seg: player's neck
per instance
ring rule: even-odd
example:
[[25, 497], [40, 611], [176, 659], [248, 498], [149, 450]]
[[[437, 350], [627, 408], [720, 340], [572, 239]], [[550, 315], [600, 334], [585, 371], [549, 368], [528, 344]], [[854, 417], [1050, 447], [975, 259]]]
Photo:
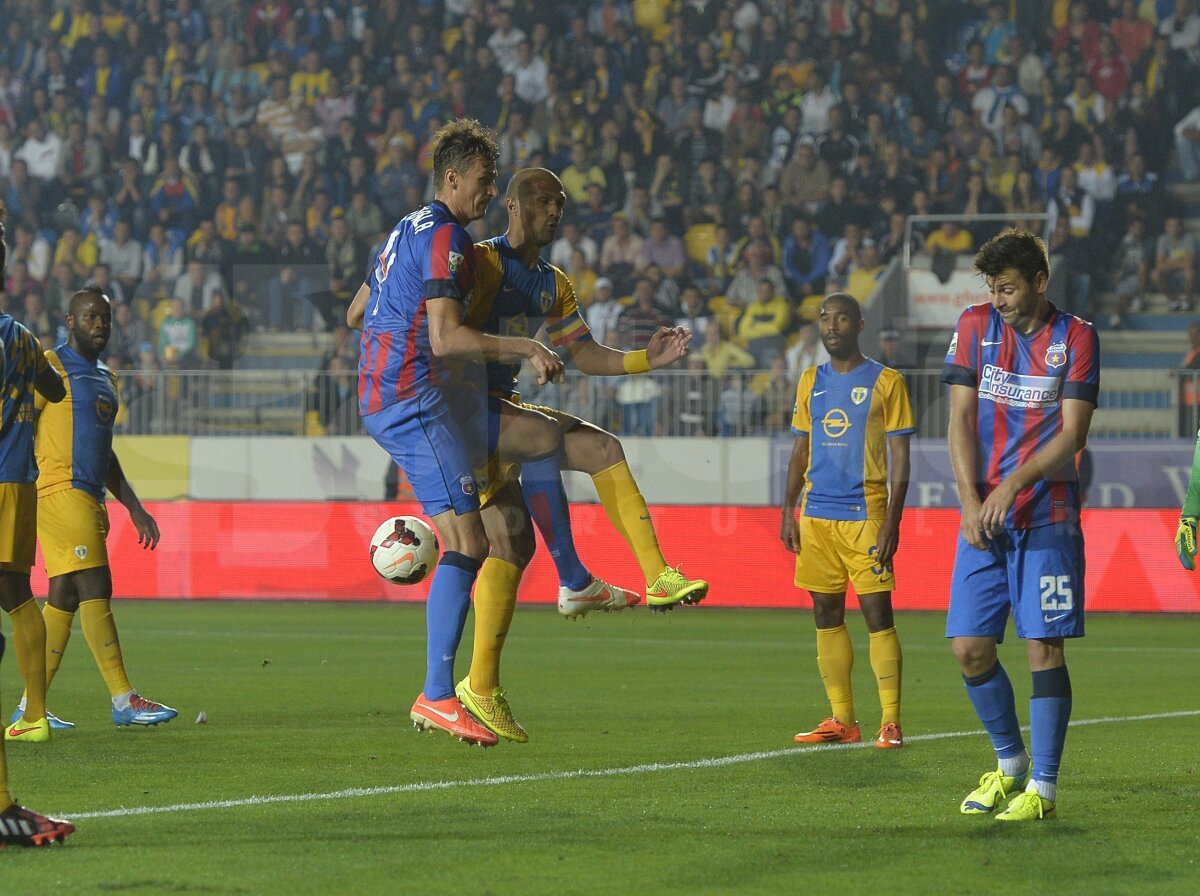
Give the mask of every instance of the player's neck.
[[436, 193], [434, 199], [444, 205], [449, 212], [461, 226], [466, 227], [473, 219], [468, 212], [465, 212], [457, 208], [449, 197], [442, 193]]
[[76, 343], [73, 337], [67, 340], [67, 347], [82, 357], [90, 363], [95, 363], [99, 357], [98, 353], [94, 353], [86, 350]]
[[536, 262], [543, 247], [537, 244], [534, 240], [526, 238], [522, 228], [510, 225], [505, 236], [511, 247], [526, 267], [532, 267]]
[[865, 356], [857, 350], [854, 354], [846, 357], [836, 357], [831, 355], [830, 360], [830, 364], [833, 370], [838, 373], [843, 374], [851, 372], [865, 362]]
[[1020, 334], [1026, 336], [1031, 335], [1043, 326], [1050, 319], [1052, 308], [1049, 302], [1043, 295], [1030, 316], [1026, 318], [1019, 318], [1011, 325]]

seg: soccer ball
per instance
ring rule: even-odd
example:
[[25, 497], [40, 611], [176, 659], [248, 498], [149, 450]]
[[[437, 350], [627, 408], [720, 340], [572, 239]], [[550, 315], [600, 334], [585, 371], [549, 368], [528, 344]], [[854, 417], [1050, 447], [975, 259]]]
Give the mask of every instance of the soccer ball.
[[369, 552], [374, 569], [384, 578], [396, 584], [409, 585], [422, 581], [436, 565], [439, 557], [439, 544], [436, 534], [428, 524], [419, 518], [404, 516], [390, 518], [381, 524], [371, 538]]

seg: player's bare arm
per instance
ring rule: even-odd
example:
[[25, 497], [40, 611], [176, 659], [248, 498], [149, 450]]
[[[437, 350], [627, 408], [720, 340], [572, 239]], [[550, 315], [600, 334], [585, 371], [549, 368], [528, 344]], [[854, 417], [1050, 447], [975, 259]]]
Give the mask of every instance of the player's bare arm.
[[562, 382], [565, 372], [562, 360], [555, 352], [536, 340], [523, 337], [508, 337], [486, 334], [463, 323], [461, 302], [453, 298], [443, 297], [426, 300], [426, 305], [431, 351], [439, 358], [456, 358], [490, 361], [518, 361], [529, 360], [537, 375], [537, 382], [541, 384]]
[[37, 373], [34, 383], [35, 388], [39, 394], [49, 402], [56, 403], [62, 401], [66, 394], [65, 385], [61, 376], [53, 367], [47, 364], [45, 368]]
[[801, 549], [800, 535], [796, 519], [796, 508], [806, 483], [805, 475], [809, 460], [809, 437], [805, 435], [798, 435], [794, 442], [788, 465], [784, 499], [782, 505], [780, 538], [786, 548], [792, 553], [799, 554]]
[[370, 287], [364, 282], [359, 288], [346, 312], [346, 324], [352, 329], [361, 330], [365, 317], [366, 308], [370, 295]]
[[[582, 374], [594, 376], [619, 376], [629, 372], [626, 359], [631, 354], [590, 340], [582, 340], [570, 347], [572, 358]], [[687, 354], [692, 338], [692, 333], [684, 328], [660, 327], [647, 343], [646, 358], [650, 370], [657, 370], [673, 365]]]
[[138, 534], [138, 543], [146, 549], [152, 550], [156, 548], [160, 540], [160, 531], [154, 518], [143, 506], [132, 485], [126, 477], [117, 455], [114, 451], [111, 455], [105, 482], [107, 488], [127, 510]]
[[974, 386], [950, 385], [950, 420], [948, 434], [951, 461], [962, 510], [960, 525], [961, 533], [968, 544], [979, 549], [986, 549], [986, 538], [979, 519], [980, 505], [976, 484], [976, 430], [978, 407], [978, 396]]
[[888, 471], [889, 477], [889, 495], [886, 516], [880, 530], [877, 542], [878, 562], [885, 569], [892, 569], [892, 563], [899, 546], [899, 537], [900, 525], [910, 479], [911, 467], [910, 434], [904, 433], [888, 437], [890, 454]]
[[1044, 448], [1002, 480], [983, 502], [980, 509], [979, 522], [985, 532], [997, 533], [1004, 527], [1006, 517], [1019, 493], [1040, 480], [1053, 478], [1066, 468], [1086, 445], [1091, 420], [1095, 407], [1091, 402], [1077, 399], [1064, 399], [1062, 407], [1062, 429]]

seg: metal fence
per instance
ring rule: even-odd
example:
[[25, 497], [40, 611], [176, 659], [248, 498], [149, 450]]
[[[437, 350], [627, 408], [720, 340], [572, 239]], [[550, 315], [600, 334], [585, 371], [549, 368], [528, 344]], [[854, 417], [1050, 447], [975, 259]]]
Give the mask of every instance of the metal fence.
[[[264, 371], [120, 371], [123, 407], [116, 426], [119, 433], [144, 434], [301, 436], [361, 434], [354, 375], [300, 370]], [[539, 388], [530, 382], [521, 383], [525, 401], [563, 409], [621, 435], [684, 437], [741, 437], [789, 433], [795, 395], [795, 380], [784, 371], [732, 371], [716, 378], [703, 371], [671, 370], [638, 377], [594, 378], [570, 372], [564, 384]], [[1094, 437], [1194, 437], [1200, 424], [1200, 371], [1107, 370], [1092, 431]], [[944, 437], [949, 420], [946, 393], [937, 370], [904, 370], [922, 438]]]

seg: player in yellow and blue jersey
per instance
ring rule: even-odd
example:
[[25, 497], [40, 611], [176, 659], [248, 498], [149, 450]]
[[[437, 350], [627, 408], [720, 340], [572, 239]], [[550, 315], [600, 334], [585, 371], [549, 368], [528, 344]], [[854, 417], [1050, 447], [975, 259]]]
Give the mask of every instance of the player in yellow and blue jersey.
[[[895, 581], [893, 564], [910, 473], [909, 440], [916, 427], [908, 393], [902, 375], [863, 355], [858, 341], [865, 324], [858, 301], [846, 293], [828, 295], [820, 307], [819, 327], [830, 361], [804, 371], [799, 381], [792, 427], [796, 437], [789, 463], [782, 515], [781, 540], [797, 556], [795, 584], [811, 593], [817, 633], [818, 664], [833, 713], [813, 730], [795, 735], [798, 743], [852, 743], [861, 740], [852, 694], [853, 646], [844, 622], [847, 584], [853, 585], [869, 631], [871, 665], [877, 681], [882, 717], [876, 747], [897, 748], [903, 745], [900, 718], [902, 655], [890, 600]], [[795, 513], [797, 502], [802, 502], [798, 527]]]
[[25, 716], [9, 726], [4, 739], [38, 743], [50, 740], [50, 725], [45, 709], [45, 627], [30, 588], [30, 572], [35, 559], [37, 502], [36, 483], [38, 472], [33, 450], [35, 389], [50, 402], [61, 401], [66, 392], [60, 375], [49, 366], [37, 337], [7, 314], [0, 314], [0, 338], [6, 354], [3, 380], [5, 387], [0, 408], [0, 606], [10, 615], [18, 663], [29, 694]]
[[[45, 353], [50, 364], [65, 380], [66, 398], [53, 406], [38, 397], [35, 451], [38, 464], [38, 534], [49, 579], [49, 596], [42, 613], [47, 632], [46, 687], [50, 686], [66, 651], [76, 611], [80, 614], [82, 630], [110, 693], [112, 718], [115, 725], [155, 725], [176, 718], [176, 710], [140, 696], [130, 684], [110, 603], [113, 587], [106, 542], [110, 522], [104, 500], [106, 487], [129, 512], [141, 545], [152, 551], [161, 539], [156, 521], [140, 502], [112, 447], [114, 420], [120, 403], [115, 376], [99, 358], [111, 335], [112, 315], [110, 298], [97, 289], [83, 289], [71, 297], [66, 318], [68, 341]], [[51, 719], [53, 727], [74, 727], [71, 723]]]
[[[75, 829], [73, 824], [46, 816], [19, 805], [9, 789], [8, 770], [3, 739], [0, 739], [0, 847], [9, 845], [35, 847], [64, 841]], [[5, 410], [14, 399], [9, 390], [11, 384], [9, 366], [8, 339], [0, 340], [0, 400]], [[0, 201], [0, 293], [4, 290], [7, 250], [4, 234], [5, 205]], [[9, 507], [15, 496], [14, 490], [0, 488], [0, 517], [15, 523], [18, 516], [16, 508]], [[0, 549], [10, 557], [16, 541], [16, 529], [13, 525], [0, 535]], [[11, 570], [5, 569], [0, 577], [4, 580], [5, 591], [11, 593], [21, 584], [15, 580]], [[4, 423], [4, 448], [18, 431], [9, 425], [7, 415], [0, 418]], [[0, 632], [0, 660], [5, 652], [6, 639]], [[10, 338], [19, 333], [6, 325], [4, 334]], [[28, 589], [28, 567], [23, 584]], [[0, 315], [0, 319], [12, 320], [6, 315]], [[26, 666], [22, 663], [23, 674]]]

